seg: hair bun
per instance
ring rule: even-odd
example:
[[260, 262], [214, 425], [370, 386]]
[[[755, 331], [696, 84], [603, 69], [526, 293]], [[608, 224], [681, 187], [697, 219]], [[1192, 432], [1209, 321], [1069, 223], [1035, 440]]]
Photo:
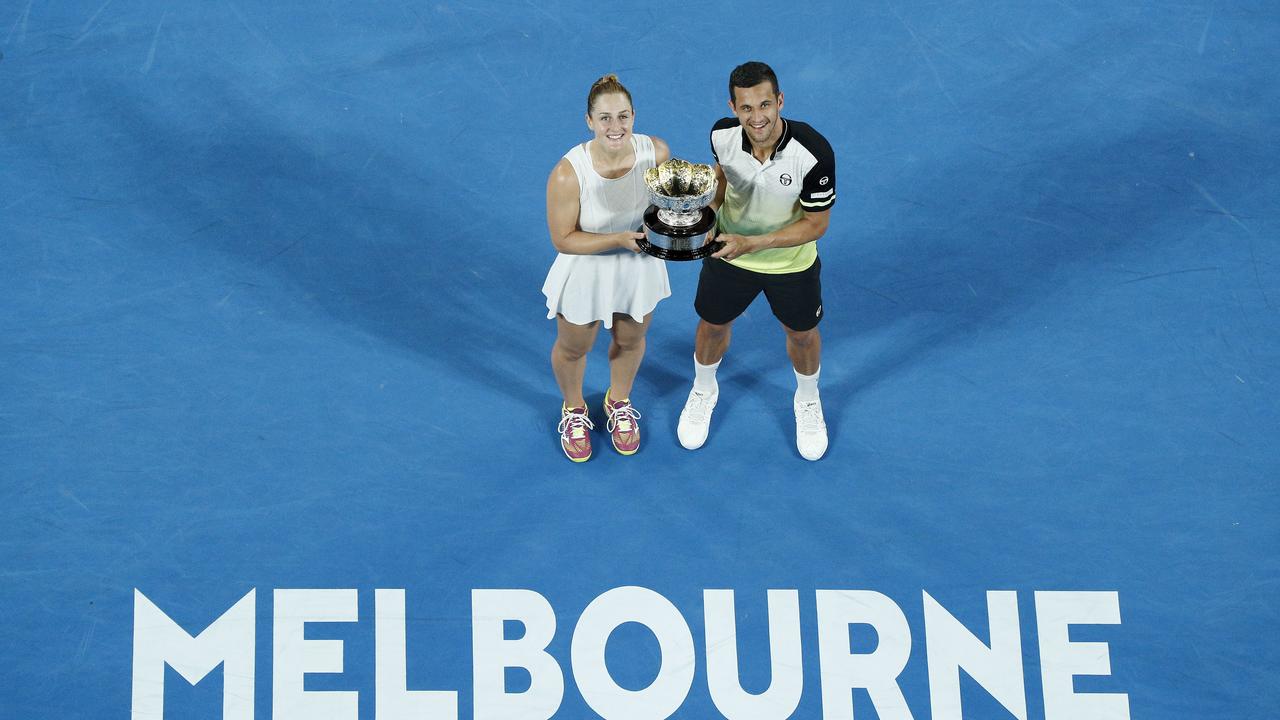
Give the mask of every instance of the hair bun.
[[630, 92], [621, 83], [615, 73], [607, 73], [593, 83], [588, 94], [587, 105], [587, 113], [590, 114], [596, 98], [601, 95], [612, 93], [619, 93], [626, 97], [629, 104], [632, 102]]

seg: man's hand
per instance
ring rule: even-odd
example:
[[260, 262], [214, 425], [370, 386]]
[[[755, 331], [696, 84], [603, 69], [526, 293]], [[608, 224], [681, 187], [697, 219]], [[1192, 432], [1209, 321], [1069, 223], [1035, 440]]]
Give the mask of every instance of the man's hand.
[[712, 255], [712, 257], [731, 260], [748, 253], [754, 252], [765, 247], [762, 236], [747, 236], [724, 233], [717, 236], [717, 240], [724, 243], [723, 247]]

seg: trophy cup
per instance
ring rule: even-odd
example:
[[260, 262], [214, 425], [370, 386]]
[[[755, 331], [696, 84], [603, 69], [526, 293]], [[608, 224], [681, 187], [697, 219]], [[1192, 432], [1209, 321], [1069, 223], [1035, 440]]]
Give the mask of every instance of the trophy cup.
[[706, 258], [724, 245], [718, 241], [707, 242], [707, 236], [716, 224], [716, 214], [708, 205], [714, 199], [717, 187], [714, 170], [706, 164], [692, 164], [680, 159], [672, 158], [658, 166], [647, 170], [644, 179], [652, 203], [643, 215], [645, 238], [637, 241], [637, 245], [647, 254], [666, 260], [682, 261]]

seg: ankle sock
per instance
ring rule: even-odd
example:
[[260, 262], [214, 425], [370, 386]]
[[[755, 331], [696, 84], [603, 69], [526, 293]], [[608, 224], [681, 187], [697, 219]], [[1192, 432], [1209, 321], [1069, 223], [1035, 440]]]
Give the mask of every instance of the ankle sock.
[[796, 370], [797, 389], [795, 395], [796, 402], [811, 402], [819, 400], [818, 385], [818, 381], [820, 372], [820, 368], [811, 375], [805, 375]]
[[708, 365], [704, 365], [698, 362], [695, 355], [694, 361], [695, 369], [695, 375], [693, 389], [707, 393], [715, 393], [718, 389], [718, 384], [716, 380], [716, 373], [721, 361]]

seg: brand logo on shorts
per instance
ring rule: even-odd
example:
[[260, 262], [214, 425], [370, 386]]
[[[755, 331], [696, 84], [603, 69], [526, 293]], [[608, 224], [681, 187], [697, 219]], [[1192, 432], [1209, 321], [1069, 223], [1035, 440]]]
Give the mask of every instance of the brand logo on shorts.
[[780, 176], [780, 183], [784, 186], [788, 186], [792, 184], [793, 178], [788, 174], [785, 173]]
[[822, 314], [822, 306], [820, 305], [817, 309], [815, 316], [816, 317], [820, 318]]

